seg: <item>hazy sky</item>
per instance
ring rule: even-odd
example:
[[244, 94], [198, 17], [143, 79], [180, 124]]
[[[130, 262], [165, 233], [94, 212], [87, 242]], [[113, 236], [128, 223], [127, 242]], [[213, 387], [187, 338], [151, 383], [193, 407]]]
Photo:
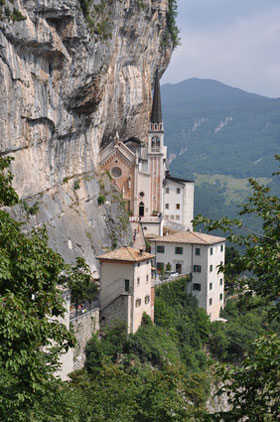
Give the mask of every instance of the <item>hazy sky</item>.
[[177, 22], [180, 29], [181, 44], [174, 52], [169, 66], [162, 79], [162, 83], [175, 83], [192, 77], [216, 79], [229, 85], [272, 97], [280, 97], [280, 0], [178, 0], [178, 17]]

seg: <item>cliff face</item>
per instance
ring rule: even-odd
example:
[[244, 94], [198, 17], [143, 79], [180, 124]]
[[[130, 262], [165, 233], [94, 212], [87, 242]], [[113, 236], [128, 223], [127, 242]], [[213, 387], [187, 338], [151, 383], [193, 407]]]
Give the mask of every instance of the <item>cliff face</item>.
[[[110, 142], [117, 130], [121, 139], [137, 136], [141, 138], [145, 136], [151, 105], [151, 87], [156, 67], [163, 73], [170, 59], [171, 47], [165, 40], [167, 0], [40, 0], [16, 0], [12, 3], [7, 0], [0, 22], [0, 131], [1, 152], [15, 157], [12, 169], [15, 176], [14, 185], [21, 198], [26, 199], [25, 206], [18, 206], [14, 212], [19, 219], [29, 216], [29, 222], [36, 225], [47, 223], [51, 244], [68, 260], [72, 260], [74, 256], [83, 254], [94, 269], [95, 255], [113, 243], [127, 243], [131, 238], [119, 194], [112, 187], [109, 180], [100, 182], [98, 174], [98, 155], [100, 145]], [[8, 8], [18, 10], [26, 19], [17, 21], [18, 13], [6, 18]], [[35, 208], [29, 208], [37, 202]]]

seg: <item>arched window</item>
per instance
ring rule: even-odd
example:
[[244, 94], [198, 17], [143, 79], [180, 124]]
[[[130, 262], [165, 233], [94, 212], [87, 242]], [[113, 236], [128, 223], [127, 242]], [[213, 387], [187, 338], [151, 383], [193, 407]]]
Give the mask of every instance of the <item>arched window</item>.
[[140, 202], [139, 207], [139, 215], [140, 217], [144, 216], [144, 203], [142, 202]]

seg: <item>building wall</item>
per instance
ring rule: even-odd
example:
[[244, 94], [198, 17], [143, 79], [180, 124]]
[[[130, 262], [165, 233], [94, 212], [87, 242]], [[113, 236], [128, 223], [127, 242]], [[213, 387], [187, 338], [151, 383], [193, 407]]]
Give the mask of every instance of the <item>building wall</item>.
[[[179, 224], [183, 224], [183, 215], [184, 209], [183, 211], [184, 197], [184, 185], [174, 182], [170, 180], [166, 179], [166, 183], [164, 191], [164, 212], [165, 220], [169, 220], [175, 222]], [[180, 190], [180, 193], [177, 193], [177, 189]], [[178, 210], [177, 206], [181, 206]]]
[[[145, 212], [145, 216], [150, 214], [150, 196], [149, 192], [150, 184], [150, 175], [142, 173], [138, 173], [136, 177], [137, 177], [137, 191], [135, 192], [136, 204], [136, 210], [135, 214], [139, 216], [139, 206], [140, 202], [143, 202], [145, 207], [144, 212]], [[140, 192], [144, 192], [144, 196], [140, 196]]]
[[[219, 243], [211, 246], [205, 245], [193, 245], [189, 244], [160, 242], [151, 241], [151, 253], [156, 254], [156, 266], [163, 262], [165, 271], [167, 263], [171, 263], [171, 271], [177, 271], [176, 264], [182, 264], [181, 270], [182, 274], [188, 273], [192, 273], [192, 281], [188, 287], [190, 293], [197, 298], [199, 307], [205, 309], [212, 321], [219, 318], [220, 309], [224, 307], [224, 278], [223, 274], [218, 272], [220, 263], [224, 263], [225, 243]], [[175, 254], [175, 247], [183, 247], [183, 255]], [[164, 246], [164, 253], [157, 252], [157, 246]], [[195, 265], [201, 271], [195, 271]], [[195, 253], [198, 248], [199, 255]], [[210, 267], [212, 265], [212, 272]], [[221, 246], [223, 250], [221, 252]]]
[[170, 221], [182, 225], [186, 228], [192, 230], [193, 226], [192, 225], [194, 205], [194, 183], [177, 183], [171, 180], [166, 179], [166, 183], [164, 191], [164, 215], [165, 221]]
[[[142, 316], [144, 312], [151, 317], [151, 308], [152, 304], [151, 297], [151, 260], [139, 262], [135, 265], [134, 280], [134, 290], [132, 298], [132, 332], [135, 333], [140, 325], [142, 320]], [[137, 306], [137, 301], [141, 301], [140, 306]]]
[[96, 308], [81, 315], [71, 320], [71, 326], [77, 340], [77, 345], [73, 352], [73, 357], [74, 361], [72, 370], [82, 369], [85, 363], [85, 349], [88, 342], [91, 339], [92, 335], [98, 331], [100, 327], [99, 317], [100, 309]]
[[101, 282], [100, 287], [100, 304], [101, 310], [110, 303], [114, 301], [120, 294], [125, 293], [125, 279], [129, 279], [129, 293], [133, 293], [134, 269], [134, 263], [127, 263], [114, 262], [111, 261], [107, 262], [101, 262], [100, 267], [100, 278]]
[[[208, 291], [207, 312], [211, 317], [211, 321], [219, 318], [220, 309], [224, 307], [224, 277], [223, 273], [219, 273], [219, 267], [220, 263], [224, 264], [225, 254], [225, 243], [220, 243], [212, 246], [213, 252], [211, 256], [211, 247], [208, 248], [208, 265], [207, 269], [208, 283]], [[212, 271], [210, 271], [210, 265], [212, 265]], [[210, 283], [212, 283], [212, 289], [210, 289]], [[212, 299], [212, 305], [210, 305], [210, 299]], [[223, 250], [221, 252], [221, 245]]]
[[[176, 271], [176, 264], [181, 264], [182, 268], [181, 274], [192, 273], [192, 251], [191, 253], [192, 246], [188, 244], [182, 244], [159, 242], [155, 242], [151, 240], [151, 253], [156, 255], [156, 263], [163, 263], [166, 270], [166, 264], [171, 263], [171, 271]], [[175, 254], [175, 247], [179, 246], [183, 248], [183, 254]], [[164, 253], [157, 252], [157, 246], [164, 246]]]
[[[135, 333], [141, 323], [143, 312], [151, 316], [151, 260], [125, 264], [118, 262], [110, 261], [101, 263], [100, 292], [100, 301], [102, 317], [105, 317], [105, 323], [108, 319], [110, 313], [110, 321], [122, 317], [127, 313], [123, 307], [125, 303], [124, 299], [121, 301], [116, 300], [121, 296], [127, 293], [131, 296], [130, 303], [130, 307], [128, 321], [128, 332]], [[125, 291], [125, 279], [129, 280], [129, 292]]]
[[106, 325], [110, 326], [115, 321], [124, 321], [127, 325], [128, 334], [132, 332], [131, 321], [131, 314], [132, 298], [130, 294], [124, 293], [117, 298], [105, 308], [101, 312], [101, 326]]
[[193, 226], [192, 221], [194, 217], [194, 183], [185, 183], [184, 191], [183, 196], [184, 194], [183, 201], [183, 207], [182, 224], [188, 229], [192, 231], [193, 230]]

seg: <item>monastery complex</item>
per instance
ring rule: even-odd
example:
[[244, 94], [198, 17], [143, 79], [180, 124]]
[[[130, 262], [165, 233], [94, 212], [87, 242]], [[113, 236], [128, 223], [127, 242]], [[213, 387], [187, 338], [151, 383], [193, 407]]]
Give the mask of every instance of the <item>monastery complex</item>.
[[[115, 319], [122, 319], [127, 322], [128, 332], [133, 333], [139, 328], [144, 311], [153, 319], [154, 297], [155, 286], [161, 282], [171, 281], [182, 275], [191, 274], [192, 278], [188, 290], [197, 298], [199, 306], [205, 309], [212, 321], [219, 318], [220, 309], [224, 307], [224, 283], [223, 274], [219, 272], [219, 266], [224, 264], [225, 238], [193, 232], [192, 222], [194, 214], [194, 182], [171, 176], [168, 168], [167, 148], [164, 144], [164, 128], [162, 116], [159, 78], [157, 73], [155, 80], [152, 111], [146, 141], [134, 137], [123, 141], [116, 135], [115, 141], [100, 151], [100, 169], [109, 173], [114, 183], [123, 195], [130, 218], [133, 234], [134, 248], [125, 247], [100, 255], [100, 299], [101, 323], [108, 324]], [[151, 245], [151, 253], [145, 252], [147, 239]]]

